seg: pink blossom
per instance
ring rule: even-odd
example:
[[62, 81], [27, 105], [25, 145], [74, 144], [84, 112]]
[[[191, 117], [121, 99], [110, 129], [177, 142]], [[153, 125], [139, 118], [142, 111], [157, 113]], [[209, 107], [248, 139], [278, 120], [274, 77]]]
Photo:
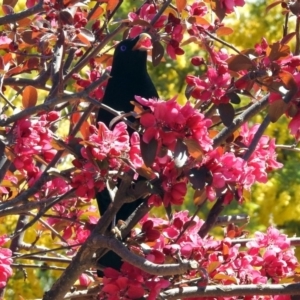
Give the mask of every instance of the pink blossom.
[[226, 13], [229, 14], [233, 12], [234, 11], [234, 7], [236, 6], [240, 6], [240, 7], [244, 6], [245, 2], [244, 0], [222, 0], [221, 3], [225, 8], [226, 9]]
[[92, 284], [92, 279], [86, 274], [81, 274], [79, 277], [79, 282], [81, 286], [88, 287], [91, 282]]
[[144, 142], [148, 143], [153, 139], [158, 140], [161, 146], [165, 145], [168, 149], [173, 150], [175, 146], [177, 139], [190, 139], [196, 141], [200, 147], [207, 151], [211, 149], [212, 141], [208, 134], [208, 128], [211, 124], [211, 120], [205, 119], [203, 114], [199, 113], [196, 109], [194, 109], [188, 101], [183, 107], [177, 103], [175, 98], [168, 101], [156, 100], [151, 99], [147, 100], [137, 96], [136, 100], [144, 106], [149, 107], [151, 111], [142, 115], [140, 120], [141, 125], [145, 127], [145, 131], [143, 137]]
[[[142, 20], [148, 22], [149, 24], [157, 13], [157, 8], [155, 5], [146, 3], [140, 9], [138, 14], [134, 12], [130, 12], [128, 15], [129, 20], [134, 23], [135, 21]], [[129, 35], [132, 39], [138, 35], [144, 31], [144, 27], [141, 25], [134, 25], [130, 30]], [[158, 18], [158, 20], [154, 23], [153, 27], [159, 29], [163, 28], [167, 18], [167, 17], [163, 15]]]
[[149, 288], [150, 292], [150, 293], [147, 299], [150, 300], [154, 300], [158, 298], [158, 296], [162, 289], [166, 289], [167, 288], [172, 284], [167, 280], [159, 278], [156, 278], [152, 280], [148, 280], [145, 285]]
[[13, 261], [11, 257], [12, 255], [11, 249], [3, 248], [1, 246], [3, 246], [9, 239], [5, 237], [7, 236], [0, 236], [0, 283], [0, 289], [5, 287], [9, 278], [10, 277], [11, 277], [13, 273], [12, 269], [10, 265], [11, 265]]
[[142, 166], [144, 162], [141, 156], [140, 143], [140, 137], [138, 133], [134, 131], [130, 138], [130, 144], [131, 146], [129, 152], [130, 161], [131, 161], [135, 168], [138, 168]]
[[228, 103], [229, 99], [225, 95], [226, 91], [229, 86], [231, 81], [231, 77], [229, 73], [228, 74], [227, 64], [219, 65], [219, 68], [211, 67], [209, 65], [206, 75], [201, 78], [191, 75], [187, 75], [186, 80], [187, 84], [192, 87], [192, 91], [191, 95], [195, 98], [204, 101], [210, 100], [217, 104], [222, 103]]
[[288, 127], [291, 133], [296, 139], [298, 141], [300, 138], [300, 112], [298, 112], [292, 119], [289, 124]]
[[190, 15], [201, 16], [205, 16], [208, 12], [207, 6], [206, 6], [204, 2], [198, 0], [193, 2], [192, 5], [187, 5], [186, 8]]

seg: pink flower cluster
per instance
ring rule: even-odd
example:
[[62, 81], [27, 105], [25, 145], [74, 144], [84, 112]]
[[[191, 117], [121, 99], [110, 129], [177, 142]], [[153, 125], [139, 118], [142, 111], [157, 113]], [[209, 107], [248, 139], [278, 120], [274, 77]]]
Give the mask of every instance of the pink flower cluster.
[[166, 47], [166, 51], [170, 58], [175, 60], [176, 59], [176, 55], [182, 55], [186, 52], [180, 47], [180, 44], [183, 38], [184, 28], [182, 24], [181, 23], [181, 19], [176, 17], [171, 13], [170, 13], [168, 17], [167, 25], [165, 27], [165, 31], [170, 37], [170, 39]]
[[180, 177], [181, 172], [175, 167], [174, 162], [169, 157], [165, 157], [161, 164], [158, 157], [153, 166], [153, 170], [160, 174], [160, 180], [162, 181], [161, 186], [163, 193], [162, 199], [160, 195], [154, 194], [148, 199], [148, 203], [159, 207], [163, 203], [165, 207], [170, 204], [175, 205], [182, 205], [184, 200], [185, 195], [187, 191], [187, 180]]
[[[146, 3], [140, 8], [139, 13], [131, 12], [128, 14], [128, 18], [131, 22], [136, 23], [130, 30], [129, 36], [132, 38], [136, 37], [138, 35], [144, 31], [143, 21], [149, 23], [150, 23], [158, 11], [156, 6], [153, 4]], [[158, 18], [158, 20], [154, 23], [153, 28], [154, 28], [158, 30], [163, 28], [167, 18], [167, 17], [163, 15]]]
[[155, 300], [160, 292], [162, 290], [170, 286], [170, 282], [164, 279], [157, 276], [152, 276], [142, 271], [136, 267], [124, 262], [119, 272], [111, 268], [107, 268], [104, 270], [103, 287], [99, 295], [99, 299], [107, 299], [111, 300], [126, 299], [128, 300], [133, 299], [138, 299], [143, 297], [147, 293], [148, 295], [147, 300]]
[[[51, 226], [57, 231], [60, 232], [63, 239], [67, 241], [69, 245], [72, 245], [80, 243], [84, 243], [90, 234], [93, 225], [97, 223], [98, 219], [95, 215], [96, 215], [97, 207], [91, 204], [89, 200], [87, 201], [77, 197], [70, 199], [61, 201], [53, 206], [52, 211], [53, 217], [47, 218], [47, 223]], [[71, 222], [62, 222], [61, 217], [68, 218]], [[73, 249], [72, 253], [77, 249]], [[85, 222], [81, 221], [85, 220]]]
[[[158, 206], [163, 202], [165, 206], [171, 204], [178, 205], [182, 205], [187, 189], [187, 181], [182, 175], [182, 170], [176, 167], [174, 161], [174, 152], [178, 141], [183, 141], [187, 144], [190, 142], [197, 144], [202, 151], [209, 151], [212, 147], [212, 141], [208, 134], [208, 128], [211, 124], [210, 119], [205, 119], [204, 115], [200, 113], [187, 102], [183, 107], [177, 103], [175, 98], [168, 101], [156, 100], [151, 99], [147, 100], [137, 95], [136, 100], [145, 107], [149, 107], [149, 111], [144, 112], [140, 118], [140, 122], [144, 129], [142, 137], [143, 141], [147, 144], [154, 140], [157, 142], [156, 157], [151, 167], [153, 171], [160, 175], [161, 184], [164, 194], [162, 198], [157, 195], [153, 195], [148, 201]], [[167, 152], [162, 150], [167, 148]]]
[[3, 248], [1, 246], [6, 243], [9, 239], [4, 236], [0, 236], [0, 289], [4, 288], [6, 285], [9, 278], [10, 277], [11, 277], [13, 273], [12, 269], [10, 265], [11, 265], [13, 261], [11, 257], [12, 255], [11, 249]]
[[137, 95], [136, 100], [145, 107], [149, 107], [150, 111], [143, 114], [140, 119], [140, 123], [145, 129], [143, 136], [143, 142], [148, 143], [153, 139], [157, 140], [159, 144], [158, 151], [159, 153], [161, 146], [166, 146], [169, 150], [174, 151], [176, 143], [178, 139], [185, 139], [195, 141], [204, 151], [208, 151], [212, 149], [212, 141], [208, 134], [208, 127], [212, 124], [211, 120], [207, 119], [188, 102], [183, 106], [181, 106], [177, 103], [175, 98], [167, 101], [151, 99], [147, 100]]
[[241, 7], [245, 5], [245, 1], [243, 0], [221, 0], [220, 3], [221, 1], [221, 6], [225, 8], [226, 14], [230, 14], [230, 13], [234, 12], [235, 7], [239, 6]]
[[[90, 125], [90, 133], [88, 140], [80, 142], [85, 146], [81, 148], [81, 154], [84, 159], [74, 159], [73, 164], [81, 170], [73, 173], [71, 186], [75, 188], [78, 196], [92, 199], [95, 195], [95, 193], [104, 189], [106, 178], [114, 178], [118, 171], [126, 171], [129, 169], [129, 165], [124, 162], [128, 160], [130, 165], [136, 168], [140, 167], [142, 163], [139, 144], [139, 138], [138, 134], [133, 134], [130, 139], [127, 129], [127, 125], [123, 122], [118, 123], [112, 130], [108, 129], [104, 123], [98, 122], [99, 127], [98, 129], [94, 126]], [[95, 161], [98, 161], [101, 166], [100, 168]], [[109, 174], [110, 169], [115, 174]]]
[[[224, 152], [219, 148], [207, 153], [202, 162], [202, 165], [208, 170], [212, 177], [211, 183], [206, 185], [206, 192], [208, 199], [213, 200], [222, 193], [225, 192], [227, 197], [225, 202], [228, 203], [233, 199], [232, 187], [236, 187], [241, 198], [243, 188], [249, 190], [254, 183], [257, 182], [265, 183], [267, 180], [267, 172], [281, 168], [282, 164], [276, 161], [275, 140], [263, 135], [257, 145], [255, 150], [246, 162], [242, 157], [245, 151], [238, 148], [237, 152]], [[254, 125], [249, 129], [247, 124], [241, 125], [240, 135], [237, 139], [239, 144], [244, 145], [244, 149], [248, 149], [259, 126], [260, 125]]]
[[[209, 65], [206, 72], [203, 76], [199, 77], [192, 75], [188, 75], [186, 78], [186, 82], [191, 90], [191, 96], [198, 100], [203, 101], [211, 101], [216, 104], [224, 103], [228, 103], [229, 99], [226, 95], [227, 90], [231, 83], [231, 76], [229, 73], [228, 66], [226, 60], [229, 56], [225, 51], [221, 50], [216, 52], [212, 49], [210, 49], [211, 60], [213, 65]], [[198, 64], [199, 59], [194, 58], [194, 63]], [[202, 61], [200, 59], [199, 63]]]
[[[159, 218], [151, 218], [145, 217], [141, 221], [142, 227], [141, 232], [135, 234], [131, 237], [150, 246], [146, 254], [136, 246], [132, 246], [135, 253], [139, 253], [153, 263], [160, 264], [167, 262], [178, 262], [178, 255], [183, 259], [196, 260], [201, 267], [206, 270], [208, 278], [198, 284], [205, 285], [209, 283], [228, 285], [237, 284], [265, 284], [270, 281], [277, 283], [283, 278], [294, 275], [298, 263], [287, 237], [274, 228], [269, 228], [266, 234], [257, 232], [252, 242], [247, 242], [247, 250], [241, 250], [238, 243], [233, 243], [231, 238], [227, 237], [223, 240], [216, 240], [211, 237], [201, 238], [198, 233], [204, 222], [197, 217], [192, 220], [187, 211], [175, 213], [172, 223]], [[149, 299], [156, 299], [160, 291], [171, 286], [176, 282], [176, 277], [166, 280], [159, 276], [152, 276], [125, 262], [120, 272], [107, 268], [104, 272], [103, 282], [104, 286], [100, 295], [100, 299], [119, 299], [123, 297], [127, 299], [139, 298], [148, 295]], [[199, 270], [191, 270], [185, 274], [181, 275], [181, 279], [187, 282], [199, 277]], [[285, 300], [277, 296], [269, 299]], [[216, 300], [225, 300], [225, 297], [217, 297]], [[230, 297], [231, 300], [239, 299], [237, 297]], [[152, 284], [148, 285], [151, 280]]]
[[51, 144], [52, 138], [52, 133], [50, 129], [51, 123], [59, 118], [59, 112], [52, 111], [47, 114], [43, 114], [36, 119], [21, 119], [16, 122], [13, 131], [14, 145], [12, 148], [15, 156], [14, 163], [15, 167], [26, 177], [29, 185], [33, 184], [40, 174], [40, 170], [36, 165], [33, 156], [37, 155], [47, 162], [50, 162], [56, 153], [56, 151]]
[[[3, 200], [7, 200], [7, 197], [9, 197], [11, 192], [11, 188], [4, 185], [2, 181], [2, 183], [0, 187], [0, 199]], [[14, 184], [12, 185], [18, 186], [18, 178], [15, 176], [7, 174], [5, 174], [4, 179], [10, 183], [9, 185]]]
[[297, 259], [294, 254], [294, 250], [289, 247], [291, 247], [290, 242], [285, 235], [280, 233], [276, 228], [270, 227], [265, 234], [259, 232], [255, 232], [255, 240], [247, 243], [248, 252], [253, 258], [252, 262], [255, 267], [259, 268], [262, 275], [267, 278], [271, 278], [273, 283], [279, 283], [281, 278], [291, 276], [293, 276], [295, 268], [297, 265]]
[[[87, 71], [87, 75], [88, 79], [82, 78], [83, 77], [79, 74], [73, 74], [72, 77], [76, 82], [77, 85], [82, 88], [87, 88], [92, 83], [99, 79], [102, 75], [104, 71], [101, 64], [99, 64], [94, 60], [96, 59], [90, 59], [89, 63], [89, 67], [92, 69], [89, 71]], [[89, 95], [89, 96], [99, 100], [101, 100], [104, 95], [104, 91], [106, 84], [107, 86], [107, 81], [104, 82], [104, 83], [100, 85], [92, 91]]]

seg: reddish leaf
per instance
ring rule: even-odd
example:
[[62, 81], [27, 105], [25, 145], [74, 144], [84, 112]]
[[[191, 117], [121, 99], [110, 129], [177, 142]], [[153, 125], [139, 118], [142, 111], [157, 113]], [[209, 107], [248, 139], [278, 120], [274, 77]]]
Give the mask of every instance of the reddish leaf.
[[119, 2], [119, 0], [107, 0], [107, 10], [109, 11], [113, 11], [117, 6]]
[[207, 268], [207, 272], [210, 273], [217, 269], [222, 263], [219, 261], [214, 261], [209, 263]]
[[290, 73], [286, 71], [281, 70], [278, 75], [279, 77], [282, 81], [286, 89], [291, 90], [297, 91], [298, 89], [298, 85], [294, 78], [294, 76]]
[[187, 4], [187, 0], [176, 0], [176, 5], [178, 12], [179, 12], [181, 13], [186, 6]]
[[227, 94], [226, 95], [230, 98], [230, 102], [234, 104], [240, 104], [241, 100], [240, 98], [236, 93], [232, 92]]
[[225, 5], [223, 5], [222, 1], [218, 0], [212, 0], [211, 3], [211, 5], [212, 9], [220, 20], [220, 22], [223, 20], [226, 14], [226, 9]]
[[268, 13], [270, 9], [271, 9], [276, 6], [282, 3], [282, 0], [278, 0], [272, 3], [266, 7], [266, 12]]
[[99, 64], [101, 63], [105, 64], [106, 63], [107, 65], [107, 61], [111, 60], [112, 59], [112, 55], [110, 54], [104, 54], [106, 53], [102, 54], [101, 56], [97, 57], [95, 57], [95, 61]]
[[[3, 59], [1, 55], [0, 58], [0, 70], [4, 70], [5, 66], [4, 60]], [[2, 73], [1, 71], [0, 74]]]
[[193, 200], [194, 204], [198, 206], [199, 205], [203, 204], [206, 201], [207, 197], [205, 189], [201, 189], [203, 190], [195, 190], [194, 197], [193, 195]]
[[92, 16], [91, 14], [90, 20], [95, 20], [99, 19], [100, 15], [101, 17], [104, 12], [104, 10], [100, 5], [95, 11], [94, 9]]
[[152, 169], [148, 167], [145, 165], [143, 165], [143, 166], [137, 169], [136, 170], [138, 174], [144, 177], [149, 180], [154, 179], [156, 176]]
[[37, 43], [37, 42], [36, 38], [33, 38], [32, 34], [32, 30], [25, 30], [25, 31], [21, 33], [21, 36], [24, 42], [30, 45], [33, 45]]
[[36, 88], [32, 86], [26, 86], [23, 91], [22, 96], [22, 104], [24, 108], [27, 108], [35, 106], [37, 102], [37, 97], [38, 97]]
[[198, 40], [198, 38], [194, 36], [190, 37], [186, 40], [181, 43], [181, 46], [183, 46], [187, 45], [191, 43], [197, 42]]
[[153, 44], [152, 55], [152, 62], [153, 66], [157, 66], [161, 61], [164, 55], [164, 48], [159, 41], [155, 41]]
[[187, 150], [187, 146], [185, 145], [181, 139], [178, 139], [175, 146], [174, 154], [174, 158], [175, 166], [178, 168], [180, 168], [184, 166], [188, 158]]
[[222, 103], [218, 105], [218, 110], [220, 114], [220, 117], [224, 125], [228, 127], [229, 126], [231, 125], [235, 115], [235, 112], [233, 106], [229, 103]]
[[8, 76], [10, 76], [26, 72], [29, 70], [38, 69], [39, 67], [39, 59], [34, 57], [31, 58], [25, 62], [19, 62], [19, 65], [8, 70], [6, 74]]
[[280, 43], [282, 44], [286, 44], [291, 41], [291, 40], [296, 34], [296, 32], [292, 32], [286, 35], [286, 36], [281, 39]]
[[192, 16], [190, 17], [189, 17], [187, 21], [192, 24], [196, 23], [198, 25], [210, 26], [211, 25], [209, 21], [202, 17], [198, 16]]
[[140, 142], [141, 154], [145, 164], [147, 167], [151, 167], [155, 159], [157, 151], [158, 144], [157, 140], [153, 139], [147, 144], [143, 140], [142, 138]]
[[286, 57], [290, 55], [290, 47], [287, 45], [283, 45], [279, 42], [276, 42], [268, 47], [266, 52], [267, 54], [267, 55], [271, 61], [278, 60], [278, 59]]
[[70, 119], [72, 123], [73, 124], [77, 124], [80, 119], [81, 115], [81, 114], [80, 112], [76, 112], [72, 114]]
[[201, 166], [200, 168], [193, 168], [188, 171], [188, 178], [194, 189], [198, 189], [199, 190], [203, 189], [206, 183], [211, 184], [212, 180], [212, 177], [209, 171], [205, 166]]
[[214, 280], [218, 280], [223, 281], [223, 280], [230, 281], [236, 284], [237, 284], [237, 278], [233, 276], [231, 276], [224, 274], [219, 273], [217, 274], [213, 277]]
[[[139, 26], [147, 27], [151, 27], [151, 24], [147, 21], [140, 19], [136, 19], [138, 20], [135, 20], [131, 22], [130, 21], [130, 26], [141, 25]], [[129, 21], [125, 20], [123, 21], [126, 23]]]
[[18, 23], [19, 27], [23, 27], [30, 26], [32, 22], [33, 21], [29, 18], [27, 17], [25, 18], [24, 18], [20, 20], [18, 20]]
[[185, 137], [184, 142], [187, 146], [189, 154], [196, 160], [200, 160], [202, 158], [203, 152], [198, 142], [192, 139], [188, 139], [186, 138]]
[[26, 7], [29, 8], [33, 7], [35, 4], [36, 0], [27, 0], [26, 3]]
[[69, 25], [72, 25], [74, 22], [73, 16], [70, 10], [68, 9], [64, 9], [59, 12], [61, 20], [65, 23]]
[[83, 138], [83, 139], [87, 140], [88, 139], [90, 135], [90, 130], [89, 132], [90, 125], [88, 121], [84, 121], [81, 126], [80, 128], [80, 132]]
[[220, 27], [216, 30], [216, 34], [219, 36], [229, 35], [233, 33], [233, 29], [229, 27]]
[[295, 117], [295, 116], [298, 112], [298, 107], [293, 103], [292, 102], [290, 106], [287, 111], [288, 112], [286, 112], [289, 117]]
[[13, 8], [9, 5], [2, 5], [2, 10], [5, 15], [10, 15], [14, 13], [14, 12]]
[[3, 5], [8, 5], [12, 7], [13, 8], [14, 8], [18, 1], [19, 0], [3, 0]]
[[80, 31], [81, 32], [77, 34], [77, 36], [81, 42], [85, 44], [86, 46], [90, 46], [92, 41], [93, 43], [95, 39], [95, 38], [92, 32], [84, 28], [81, 28]]
[[10, 76], [22, 73], [23, 69], [23, 66], [17, 66], [15, 67], [8, 70], [10, 71], [7, 71], [6, 75], [9, 77]]
[[171, 14], [177, 18], [179, 17], [179, 15], [177, 11], [172, 7], [169, 6], [164, 10], [163, 15], [168, 16], [170, 14]]
[[157, 240], [160, 236], [160, 232], [159, 231], [154, 229], [149, 229], [151, 230], [147, 230], [146, 235], [147, 241], [151, 241], [149, 242]]
[[27, 70], [35, 70], [39, 68], [39, 66], [40, 60], [36, 57], [33, 57], [29, 58], [24, 64], [24, 68], [22, 69]]
[[231, 57], [227, 60], [228, 66], [229, 69], [237, 72], [243, 70], [247, 70], [253, 66], [251, 59], [244, 55], [239, 54]]
[[145, 292], [143, 287], [138, 285], [129, 285], [128, 288], [127, 293], [129, 298], [132, 299], [139, 299], [143, 298]]
[[271, 103], [268, 109], [268, 114], [272, 123], [276, 122], [281, 116], [287, 110], [289, 106], [290, 105], [286, 103], [282, 100], [278, 100], [272, 103]]
[[230, 247], [225, 243], [223, 243], [223, 250], [222, 248], [223, 255], [228, 255], [230, 251]]

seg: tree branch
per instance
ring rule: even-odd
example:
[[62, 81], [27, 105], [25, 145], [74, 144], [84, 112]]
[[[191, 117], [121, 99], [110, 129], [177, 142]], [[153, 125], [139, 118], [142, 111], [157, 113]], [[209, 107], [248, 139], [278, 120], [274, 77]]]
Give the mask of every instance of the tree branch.
[[14, 23], [25, 18], [43, 11], [43, 0], [40, 0], [37, 5], [34, 6], [19, 13], [10, 14], [0, 18], [0, 25], [8, 24], [10, 23]]
[[171, 289], [160, 293], [160, 296], [164, 299], [183, 299], [193, 297], [207, 297], [211, 296], [215, 297], [218, 296], [227, 297], [234, 296], [257, 295], [300, 295], [300, 283], [296, 284], [261, 284], [253, 285], [255, 284], [247, 285], [226, 285], [206, 286], [205, 288], [199, 287], [183, 287]]
[[268, 104], [269, 94], [265, 96], [260, 100], [261, 101], [256, 102], [250, 107], [247, 109], [235, 119], [229, 127], [226, 127], [218, 133], [218, 135], [214, 138], [213, 147], [214, 148], [215, 148], [222, 144], [223, 140], [224, 141], [236, 130], [244, 123], [252, 117], [262, 110], [267, 107]]
[[190, 270], [198, 268], [198, 263], [195, 261], [191, 261], [185, 260], [179, 263], [175, 264], [164, 264], [162, 265], [153, 263], [144, 258], [133, 253], [119, 241], [115, 237], [110, 237], [97, 235], [93, 239], [93, 243], [92, 247], [98, 250], [99, 246], [107, 248], [113, 251], [117, 254], [124, 260], [146, 272], [153, 275], [162, 276], [166, 276], [179, 275], [185, 273]]

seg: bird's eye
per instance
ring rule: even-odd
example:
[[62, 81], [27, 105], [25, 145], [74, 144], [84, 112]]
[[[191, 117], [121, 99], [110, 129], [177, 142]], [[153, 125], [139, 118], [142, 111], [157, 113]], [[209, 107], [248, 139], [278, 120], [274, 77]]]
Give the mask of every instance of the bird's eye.
[[124, 45], [123, 45], [120, 47], [121, 51], [124, 51], [122, 52], [126, 51], [127, 47]]

